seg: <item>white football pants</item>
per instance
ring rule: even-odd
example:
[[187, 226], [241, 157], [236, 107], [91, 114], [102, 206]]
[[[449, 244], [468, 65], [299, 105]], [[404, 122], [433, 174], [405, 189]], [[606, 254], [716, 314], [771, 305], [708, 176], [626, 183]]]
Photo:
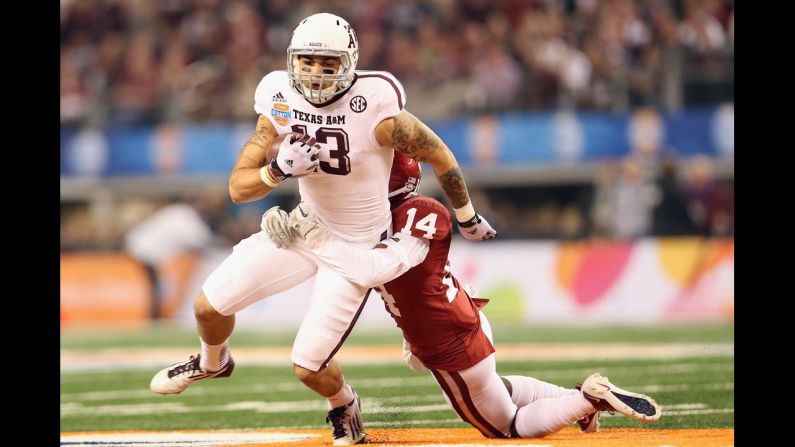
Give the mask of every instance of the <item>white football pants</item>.
[[[233, 247], [233, 252], [211, 273], [202, 286], [202, 290], [215, 310], [224, 315], [231, 315], [260, 300], [289, 289], [316, 275], [310, 305], [294, 341], [291, 357], [292, 362], [314, 372], [324, 368], [347, 338], [364, 306], [369, 290], [350, 282], [326, 266], [305, 247], [303, 239], [296, 240], [292, 249], [279, 249], [270, 241], [265, 232], [261, 231], [241, 241]], [[376, 236], [375, 240], [351, 245], [371, 248], [381, 240]]]

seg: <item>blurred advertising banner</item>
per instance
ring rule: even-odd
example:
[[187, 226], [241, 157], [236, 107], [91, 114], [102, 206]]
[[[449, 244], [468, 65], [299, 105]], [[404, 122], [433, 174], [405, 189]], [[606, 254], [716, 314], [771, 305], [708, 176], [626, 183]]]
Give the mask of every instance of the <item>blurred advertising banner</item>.
[[[455, 119], [430, 123], [431, 127], [454, 152], [459, 163], [466, 167], [500, 167], [582, 163], [622, 157], [634, 150], [647, 151], [671, 151], [681, 156], [701, 154], [715, 158], [732, 159], [734, 152], [734, 107], [731, 102], [714, 107], [686, 109], [676, 114], [663, 114], [649, 107], [639, 108], [627, 114], [551, 112], [537, 113], [508, 113]], [[162, 124], [158, 126], [104, 131], [92, 129], [62, 129], [60, 143], [61, 176], [69, 177], [182, 176], [217, 174], [226, 175], [234, 164], [240, 148], [251, 133], [251, 124], [174, 125]]]
[[[614, 242], [600, 241], [491, 241], [487, 243], [471, 243], [458, 239], [452, 245], [451, 260], [453, 272], [462, 283], [474, 285], [478, 296], [491, 299], [484, 311], [494, 321], [511, 321], [535, 324], [650, 324], [690, 321], [732, 321], [734, 309], [734, 239], [664, 238]], [[61, 305], [64, 324], [79, 324], [105, 320], [145, 322], [150, 313], [149, 289], [144, 269], [124, 254], [86, 254], [61, 255]], [[181, 259], [161, 268], [168, 288], [162, 314], [189, 327], [194, 325], [192, 305], [204, 279], [228, 255], [228, 250], [207, 251], [201, 259]], [[312, 283], [312, 278], [293, 289], [257, 302], [236, 314], [236, 326], [252, 328], [297, 328], [309, 303]], [[379, 296], [373, 291], [357, 324], [362, 327], [395, 327]]]
[[[62, 254], [60, 258], [60, 291], [61, 325], [86, 325], [109, 322], [136, 325], [147, 323], [152, 313], [153, 300], [151, 284], [144, 267], [138, 261], [123, 253], [102, 253], [89, 252]], [[197, 259], [194, 255], [187, 254], [171, 259], [158, 267], [163, 295], [163, 300], [160, 304], [160, 314], [165, 318], [172, 318], [177, 312], [188, 294], [187, 287], [194, 273]]]
[[568, 242], [525, 242], [497, 241], [493, 244], [471, 244], [453, 243], [451, 259], [453, 271], [462, 283], [474, 284], [480, 295], [492, 299], [485, 311], [489, 316], [502, 317], [519, 316], [525, 323], [584, 324], [616, 323], [637, 324], [688, 321], [732, 321], [734, 308], [734, 239], [664, 238], [614, 242], [600, 241]]

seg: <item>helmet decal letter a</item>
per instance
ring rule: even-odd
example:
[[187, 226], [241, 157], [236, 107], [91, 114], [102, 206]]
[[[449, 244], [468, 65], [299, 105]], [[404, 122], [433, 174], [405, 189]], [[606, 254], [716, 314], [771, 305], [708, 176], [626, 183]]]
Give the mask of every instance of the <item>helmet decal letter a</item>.
[[346, 24], [345, 28], [347, 29], [349, 36], [349, 41], [348, 48], [356, 48], [356, 44], [354, 38], [354, 32], [351, 26]]

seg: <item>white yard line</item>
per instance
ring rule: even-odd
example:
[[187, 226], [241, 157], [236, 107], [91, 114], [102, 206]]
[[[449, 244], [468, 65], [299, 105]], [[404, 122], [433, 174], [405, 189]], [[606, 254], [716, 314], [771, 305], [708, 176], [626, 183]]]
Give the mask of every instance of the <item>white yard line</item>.
[[[649, 374], [659, 373], [672, 374], [688, 374], [699, 371], [734, 371], [734, 359], [725, 361], [701, 362], [684, 362], [661, 365], [636, 365], [608, 366], [597, 364], [586, 366], [579, 366], [563, 369], [530, 369], [520, 374], [539, 376], [563, 376], [577, 378], [584, 374], [583, 379], [595, 371], [601, 371], [606, 374], [610, 373]], [[88, 368], [70, 369], [61, 369], [61, 375], [60, 379], [62, 383], [105, 382], [118, 382], [117, 372], [121, 370], [141, 370], [152, 371], [153, 375], [161, 366], [145, 368], [139, 365], [127, 367], [116, 365], [111, 367], [99, 369]], [[392, 386], [413, 383], [415, 379], [395, 378], [386, 378], [382, 379], [373, 379], [380, 381], [380, 386]], [[277, 383], [270, 386], [285, 386], [284, 390], [292, 390], [290, 383]], [[260, 362], [245, 363], [245, 365], [256, 366], [263, 366]], [[401, 361], [396, 361], [391, 364], [403, 366]], [[504, 368], [500, 368], [500, 374], [504, 373]], [[242, 366], [241, 362], [236, 360], [236, 362]], [[279, 366], [291, 365], [286, 363]], [[433, 383], [429, 376], [429, 383]], [[425, 380], [422, 376], [418, 379]]]
[[[317, 399], [307, 401], [242, 401], [219, 405], [206, 405], [194, 406], [179, 402], [171, 402], [136, 404], [117, 404], [93, 406], [85, 406], [78, 402], [65, 402], [61, 404], [60, 411], [61, 417], [89, 416], [100, 417], [104, 416], [108, 417], [145, 414], [212, 413], [239, 411], [252, 411], [258, 413], [288, 413], [325, 412], [327, 403]], [[371, 398], [363, 400], [363, 413], [370, 414], [399, 413], [419, 413], [443, 411], [451, 409], [446, 403], [430, 403], [442, 400], [439, 395], [416, 399], [417, 403], [428, 402], [431, 404], [419, 405], [408, 405], [393, 398], [381, 399]], [[734, 409], [711, 409], [702, 403], [686, 403], [667, 406], [663, 406], [663, 414], [667, 416], [677, 416], [734, 412]], [[604, 416], [611, 416], [607, 412]]]
[[[601, 343], [597, 344], [502, 344], [497, 346], [497, 360], [564, 360], [667, 359], [693, 357], [734, 357], [734, 343], [671, 343], [643, 344]], [[146, 369], [166, 366], [186, 359], [191, 354], [198, 352], [196, 348], [167, 348], [151, 349], [141, 348], [86, 350], [61, 350], [60, 361], [62, 371], [129, 369], [139, 368]], [[386, 364], [400, 362], [402, 352], [399, 346], [386, 345], [382, 346], [345, 346], [336, 357], [345, 364]], [[241, 363], [263, 365], [281, 365], [290, 364], [290, 347], [272, 348], [232, 347], [232, 352], [236, 361]]]
[[[96, 417], [109, 417], [139, 415], [190, 413], [214, 413], [240, 411], [250, 411], [267, 414], [301, 413], [312, 412], [322, 413], [327, 410], [326, 403], [319, 400], [311, 401], [277, 402], [248, 401], [219, 405], [189, 406], [182, 403], [130, 404], [93, 406], [86, 407], [78, 403], [62, 404], [60, 410], [61, 417], [89, 416]], [[393, 407], [383, 405], [373, 398], [363, 402], [363, 413], [368, 415], [394, 413], [420, 413], [450, 410], [449, 406], [445, 403], [430, 405]], [[676, 409], [663, 407], [663, 415], [667, 417], [712, 414], [733, 413], [735, 409], [727, 408], [714, 409], [706, 408], [704, 404], [682, 404], [689, 406], [689, 409]], [[374, 421], [367, 424], [377, 427], [382, 426], [381, 422]], [[604, 417], [621, 416], [616, 414], [603, 413]], [[406, 421], [398, 421], [393, 425], [404, 425]]]
[[[325, 413], [328, 409], [325, 401], [319, 399], [308, 401], [272, 402], [254, 401], [245, 401], [219, 405], [190, 406], [181, 402], [161, 403], [105, 405], [97, 406], [84, 406], [79, 403], [70, 403], [62, 404], [60, 409], [61, 417], [74, 416], [111, 416], [149, 414], [202, 413], [206, 412], [213, 413], [237, 411], [252, 411], [258, 413], [293, 413], [316, 412]], [[446, 402], [432, 405], [404, 406], [396, 407], [383, 405], [378, 399], [369, 399], [362, 402], [363, 413], [370, 414], [397, 413], [409, 412], [418, 413], [442, 411], [450, 409]]]
[[[442, 444], [446, 447], [492, 447], [496, 444], [466, 443], [468, 444]], [[553, 447], [553, 444], [497, 444], [501, 447]], [[433, 444], [412, 444], [413, 447], [438, 447], [441, 444], [435, 443]], [[398, 447], [405, 446], [405, 444], [379, 444], [378, 447]]]
[[102, 446], [125, 447], [206, 447], [284, 442], [299, 441], [320, 437], [319, 435], [302, 433], [255, 433], [223, 432], [201, 433], [194, 432], [186, 433], [175, 432], [171, 433], [114, 433], [61, 435], [61, 446], [76, 447], [91, 447]]
[[[208, 432], [119, 433], [85, 434], [67, 434], [61, 435], [61, 445], [72, 447], [91, 447], [102, 446], [125, 447], [186, 447], [208, 447], [234, 445], [281, 443], [288, 442], [295, 442], [322, 437], [316, 434], [267, 432], [244, 433], [238, 432]], [[471, 443], [460, 443], [456, 444], [443, 444], [448, 447], [484, 447], [494, 444]], [[551, 444], [499, 444], [503, 447], [552, 447]], [[397, 447], [405, 444], [378, 444], [379, 447]], [[421, 444], [416, 447], [438, 447], [438, 443], [432, 444]]]
[[[719, 362], [720, 363], [706, 365], [702, 363], [684, 363], [659, 366], [626, 366], [606, 368], [598, 367], [585, 369], [579, 368], [572, 370], [542, 370], [530, 371], [527, 375], [559, 378], [566, 377], [583, 379], [590, 373], [598, 370], [619, 374], [631, 374], [636, 375], [652, 373], [661, 374], [687, 374], [698, 371], [722, 371], [733, 370], [733, 363]], [[236, 384], [231, 380], [222, 388], [192, 387], [190, 391], [192, 396], [224, 395], [250, 395], [254, 393], [292, 392], [305, 390], [305, 386], [297, 381], [274, 383]], [[61, 393], [61, 402], [76, 401], [95, 401], [125, 399], [148, 399], [156, 396], [143, 383], [141, 389], [95, 391], [72, 393]], [[356, 379], [356, 389], [377, 389], [403, 386], [412, 387], [437, 385], [428, 373], [410, 378]], [[682, 392], [694, 390], [733, 390], [735, 385], [731, 382], [700, 385], [696, 387], [690, 387], [686, 384], [648, 385], [633, 387], [633, 391], [644, 393], [665, 392]], [[91, 377], [82, 376], [62, 375], [61, 380], [64, 384], [90, 381]]]

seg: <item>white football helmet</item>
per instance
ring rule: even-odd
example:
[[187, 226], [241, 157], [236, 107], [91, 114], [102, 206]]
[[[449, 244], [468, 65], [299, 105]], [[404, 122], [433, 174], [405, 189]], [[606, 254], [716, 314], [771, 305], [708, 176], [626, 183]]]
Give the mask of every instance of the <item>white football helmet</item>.
[[[294, 31], [290, 44], [287, 50], [287, 70], [292, 84], [310, 102], [319, 104], [346, 90], [351, 86], [359, 54], [358, 43], [354, 30], [345, 20], [338, 16], [327, 13], [319, 13], [308, 17], [301, 21]], [[339, 57], [341, 64], [337, 74], [311, 74], [299, 72], [298, 55], [317, 55]], [[333, 81], [329, 88], [321, 90], [324, 81]], [[305, 86], [302, 80], [309, 80], [309, 87]], [[319, 88], [313, 89], [311, 84], [318, 84]]]

